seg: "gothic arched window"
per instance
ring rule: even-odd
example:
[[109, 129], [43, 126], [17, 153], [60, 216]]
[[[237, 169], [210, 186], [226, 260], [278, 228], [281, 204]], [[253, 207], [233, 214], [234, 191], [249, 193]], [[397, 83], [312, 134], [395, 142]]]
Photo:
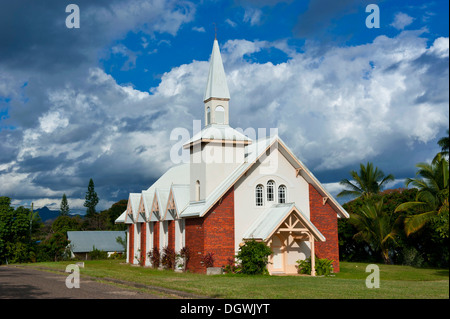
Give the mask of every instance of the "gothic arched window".
[[196, 201], [199, 201], [200, 199], [200, 181], [198, 180], [197, 179], [196, 184], [195, 197]]
[[267, 201], [269, 202], [274, 201], [275, 195], [274, 197], [274, 192], [275, 182], [273, 180], [269, 180], [267, 183]]
[[206, 112], [207, 114], [207, 118], [206, 122], [207, 121], [206, 125], [212, 124], [211, 123], [211, 112], [210, 107], [208, 107]]
[[260, 184], [256, 186], [255, 192], [256, 206], [263, 206], [263, 185]]
[[285, 203], [286, 201], [286, 186], [284, 185], [280, 185], [278, 188], [278, 203]]

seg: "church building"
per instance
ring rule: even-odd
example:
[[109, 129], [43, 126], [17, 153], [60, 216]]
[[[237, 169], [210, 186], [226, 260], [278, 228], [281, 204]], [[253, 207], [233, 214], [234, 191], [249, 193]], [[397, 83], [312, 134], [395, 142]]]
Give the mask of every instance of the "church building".
[[234, 257], [245, 242], [252, 239], [265, 243], [272, 251], [269, 261], [268, 269], [270, 274], [284, 273], [289, 274], [297, 273], [297, 261], [311, 256], [313, 264], [316, 257], [332, 259], [334, 271], [339, 272], [339, 260], [337, 219], [350, 217], [347, 213], [289, 148], [278, 135], [263, 137], [253, 140], [230, 126], [229, 116], [232, 111], [228, 86], [217, 39], [214, 39], [204, 99], [204, 128], [184, 144], [183, 148], [190, 151], [190, 162], [172, 167], [147, 189], [137, 193], [130, 193], [126, 210], [115, 222], [128, 224], [127, 241], [127, 263], [151, 266], [151, 259], [147, 254], [152, 250], [167, 247], [178, 253], [185, 246], [191, 251], [187, 269], [193, 272], [206, 272], [201, 258], [208, 253], [213, 253], [215, 267], [226, 266], [230, 258]]

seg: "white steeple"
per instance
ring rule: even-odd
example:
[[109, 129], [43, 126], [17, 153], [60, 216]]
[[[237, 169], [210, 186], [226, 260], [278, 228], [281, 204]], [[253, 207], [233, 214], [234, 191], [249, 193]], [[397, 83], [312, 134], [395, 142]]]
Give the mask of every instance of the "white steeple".
[[228, 88], [224, 69], [219, 47], [217, 39], [214, 40], [213, 48], [210, 60], [210, 65], [207, 84], [204, 96], [205, 103], [209, 98], [226, 99], [230, 99], [230, 96]]

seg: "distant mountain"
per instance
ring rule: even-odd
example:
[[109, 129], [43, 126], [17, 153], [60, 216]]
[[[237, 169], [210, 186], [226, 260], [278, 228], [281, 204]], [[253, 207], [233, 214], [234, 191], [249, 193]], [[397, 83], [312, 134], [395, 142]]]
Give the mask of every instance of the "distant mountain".
[[[60, 214], [60, 211], [58, 210], [51, 210], [47, 207], [45, 206], [41, 208], [34, 210], [38, 212], [41, 219], [44, 223], [49, 220], [53, 220], [57, 218]], [[70, 214], [70, 216], [77, 215], [83, 216], [79, 214]]]

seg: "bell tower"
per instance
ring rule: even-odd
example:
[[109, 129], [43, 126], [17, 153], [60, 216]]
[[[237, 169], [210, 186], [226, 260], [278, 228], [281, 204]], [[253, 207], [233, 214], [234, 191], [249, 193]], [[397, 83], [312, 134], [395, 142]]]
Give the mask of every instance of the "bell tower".
[[215, 37], [212, 53], [210, 59], [210, 64], [205, 93], [203, 98], [205, 114], [205, 127], [182, 146], [186, 149], [190, 148], [190, 201], [195, 202], [202, 203], [228, 175], [232, 173], [234, 169], [245, 161], [245, 146], [253, 142], [250, 138], [229, 126], [229, 104], [230, 96], [225, 73], [217, 39]]

